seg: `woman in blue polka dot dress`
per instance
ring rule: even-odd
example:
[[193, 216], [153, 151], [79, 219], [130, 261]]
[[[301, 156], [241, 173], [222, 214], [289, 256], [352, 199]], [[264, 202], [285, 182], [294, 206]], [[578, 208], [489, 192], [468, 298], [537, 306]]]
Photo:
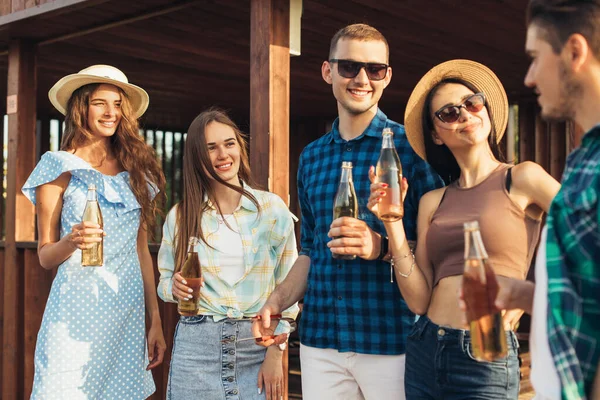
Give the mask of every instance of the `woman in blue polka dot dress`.
[[[47, 269], [58, 268], [47, 303], [37, 341], [35, 355], [35, 372], [31, 399], [145, 399], [156, 391], [150, 369], [160, 364], [166, 347], [162, 331], [155, 288], [152, 262], [147, 244], [147, 227], [152, 227], [158, 209], [156, 196], [165, 184], [164, 176], [152, 150], [139, 135], [138, 119], [148, 107], [148, 95], [143, 89], [129, 83], [121, 71], [111, 66], [95, 65], [60, 79], [49, 92], [50, 101], [65, 117], [65, 128], [60, 151], [45, 153], [22, 189], [24, 194], [35, 204], [38, 218], [38, 252], [41, 266]], [[104, 224], [102, 229], [96, 224], [81, 222], [88, 188], [92, 184], [96, 186]], [[104, 233], [104, 264], [100, 267], [81, 267], [81, 251], [101, 239], [90, 235]], [[150, 324], [146, 341], [145, 310], [148, 314]]]

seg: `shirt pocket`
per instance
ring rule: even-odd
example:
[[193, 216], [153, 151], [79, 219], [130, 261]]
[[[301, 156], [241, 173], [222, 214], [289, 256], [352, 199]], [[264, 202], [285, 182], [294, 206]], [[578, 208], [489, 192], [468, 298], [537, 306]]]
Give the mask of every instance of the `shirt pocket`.
[[253, 266], [259, 264], [265, 266], [268, 264], [273, 264], [269, 261], [276, 258], [276, 250], [284, 238], [276, 229], [277, 219], [267, 218], [261, 220], [259, 224], [254, 228], [252, 230], [251, 235], [252, 245], [250, 250], [254, 258]]

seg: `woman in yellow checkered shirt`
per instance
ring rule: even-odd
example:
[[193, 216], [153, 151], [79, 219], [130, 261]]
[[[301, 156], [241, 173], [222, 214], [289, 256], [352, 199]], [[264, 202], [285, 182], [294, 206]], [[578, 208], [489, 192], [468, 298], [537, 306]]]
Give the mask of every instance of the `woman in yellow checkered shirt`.
[[[160, 274], [159, 295], [164, 301], [175, 302], [179, 298], [191, 298], [188, 287], [178, 271], [185, 260], [189, 236], [197, 236], [200, 240], [197, 249], [204, 281], [198, 302], [198, 316], [181, 316], [175, 333], [167, 394], [167, 400], [198, 398], [199, 394], [202, 399], [281, 399], [283, 386], [282, 351], [276, 346], [265, 348], [255, 344], [254, 340], [239, 340], [252, 337], [251, 322], [277, 284], [284, 279], [297, 257], [296, 241], [294, 234], [294, 218], [283, 201], [277, 195], [253, 188], [246, 144], [243, 135], [233, 121], [222, 111], [212, 109], [199, 114], [188, 129], [184, 153], [183, 172], [183, 198], [169, 213], [163, 229], [163, 238], [158, 258]], [[295, 318], [299, 308], [295, 305], [283, 313], [284, 318]]]

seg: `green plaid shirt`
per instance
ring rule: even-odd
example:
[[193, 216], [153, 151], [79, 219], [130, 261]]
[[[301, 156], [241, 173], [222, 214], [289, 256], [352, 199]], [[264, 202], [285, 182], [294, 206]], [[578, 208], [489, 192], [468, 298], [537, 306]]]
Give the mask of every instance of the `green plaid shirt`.
[[600, 124], [584, 135], [581, 146], [569, 155], [563, 176], [561, 189], [552, 204], [547, 218], [548, 234], [546, 254], [548, 275], [548, 327], [549, 343], [561, 382], [562, 398], [570, 400], [585, 399], [590, 393], [600, 355], [600, 205], [599, 198], [600, 192]]

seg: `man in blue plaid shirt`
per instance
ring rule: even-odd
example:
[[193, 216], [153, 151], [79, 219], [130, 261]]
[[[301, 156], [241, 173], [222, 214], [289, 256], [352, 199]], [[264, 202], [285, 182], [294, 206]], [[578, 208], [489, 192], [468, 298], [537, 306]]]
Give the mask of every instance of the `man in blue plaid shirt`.
[[562, 187], [552, 203], [538, 252], [535, 290], [530, 282], [514, 282], [500, 290], [496, 304], [500, 308], [514, 308], [533, 309], [530, 341], [532, 360], [531, 380], [538, 399], [565, 399], [569, 400], [600, 399], [600, 206], [600, 0], [531, 0], [529, 4], [526, 50], [532, 60], [525, 81], [526, 85], [535, 89], [543, 118], [554, 121], [572, 120], [586, 131], [580, 146], [569, 155], [562, 178]]
[[[307, 399], [375, 399], [380, 400], [404, 398], [404, 358], [406, 339], [415, 316], [408, 308], [395, 282], [390, 282], [390, 264], [383, 260], [388, 256], [383, 224], [366, 207], [370, 192], [369, 168], [377, 163], [382, 141], [382, 132], [385, 127], [391, 128], [409, 188], [405, 204], [404, 226], [409, 240], [416, 240], [416, 218], [419, 199], [425, 193], [442, 185], [442, 181], [424, 161], [414, 153], [406, 138], [403, 126], [388, 119], [378, 107], [378, 102], [392, 75], [386, 38], [374, 28], [363, 24], [354, 24], [339, 30], [331, 41], [329, 59], [322, 64], [322, 78], [331, 86], [337, 102], [339, 116], [333, 124], [332, 130], [306, 147], [300, 157], [298, 176], [298, 190], [302, 213], [302, 231], [300, 256], [284, 282], [278, 286], [260, 312], [267, 325], [270, 314], [278, 313], [304, 296], [304, 305], [300, 329], [303, 397]], [[333, 202], [340, 178], [342, 161], [352, 161], [354, 183], [359, 205], [359, 218], [340, 218], [333, 221]], [[332, 258], [332, 253], [357, 255], [354, 260], [346, 261]]]

